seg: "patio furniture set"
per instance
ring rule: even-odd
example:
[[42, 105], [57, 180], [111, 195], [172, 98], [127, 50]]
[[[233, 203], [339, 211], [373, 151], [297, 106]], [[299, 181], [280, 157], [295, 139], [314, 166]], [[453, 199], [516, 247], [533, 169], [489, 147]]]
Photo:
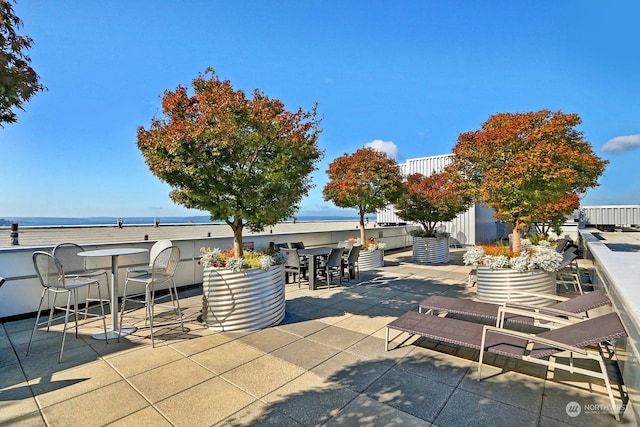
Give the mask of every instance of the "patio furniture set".
[[[176, 312], [180, 325], [184, 332], [174, 275], [180, 256], [180, 249], [167, 240], [162, 240], [155, 243], [151, 249], [149, 265], [141, 267], [132, 267], [127, 269], [122, 304], [118, 311], [118, 257], [148, 252], [143, 248], [118, 248], [86, 251], [79, 245], [72, 243], [65, 243], [55, 246], [52, 252], [36, 251], [32, 256], [35, 270], [43, 288], [34, 325], [26, 352], [28, 357], [32, 342], [38, 327], [46, 324], [48, 333], [54, 320], [58, 320], [63, 317], [54, 318], [56, 310], [64, 310], [64, 324], [58, 362], [62, 362], [67, 330], [73, 326], [69, 326], [69, 316], [74, 315], [75, 334], [77, 339], [79, 315], [82, 314], [85, 321], [89, 317], [101, 317], [103, 325], [103, 332], [94, 334], [92, 338], [104, 340], [118, 339], [137, 330], [135, 326], [123, 325], [122, 320], [127, 317], [126, 302], [134, 301], [145, 306], [145, 319], [149, 322], [150, 338], [155, 346], [153, 333], [155, 308], [160, 295], [156, 296], [157, 287], [167, 285], [172, 310]], [[87, 269], [86, 259], [91, 257], [111, 257], [111, 275], [105, 269]], [[137, 295], [127, 294], [127, 288], [131, 282], [144, 286], [144, 293]], [[47, 320], [40, 324], [40, 319], [44, 306], [46, 296], [50, 315]], [[109, 303], [111, 315], [111, 327], [107, 329], [104, 305]], [[80, 309], [78, 292], [81, 288], [86, 290], [84, 310]], [[66, 306], [56, 306], [56, 299], [59, 294], [67, 294]], [[97, 302], [100, 309], [99, 314], [89, 312], [90, 302]], [[91, 290], [95, 286], [99, 298], [91, 298]], [[103, 276], [107, 294], [101, 289]], [[144, 295], [142, 299], [136, 298]]]
[[[598, 289], [571, 299], [551, 296], [560, 301], [549, 307], [531, 306], [518, 303], [495, 304], [434, 295], [419, 303], [419, 311], [409, 311], [386, 325], [385, 350], [389, 352], [389, 343], [404, 333], [479, 351], [477, 381], [482, 380], [482, 368], [486, 353], [502, 356], [508, 359], [516, 359], [544, 366], [553, 371], [559, 370], [600, 379], [605, 383], [613, 415], [620, 420], [607, 370], [605, 353], [612, 358], [614, 354], [611, 341], [628, 336], [617, 313], [613, 312], [592, 318], [587, 315], [590, 310], [611, 304], [608, 298]], [[594, 360], [596, 367], [592, 368], [579, 360]], [[399, 331], [398, 335], [390, 339], [390, 330]], [[568, 353], [569, 357], [559, 357]]]
[[350, 279], [359, 277], [359, 270], [358, 259], [360, 251], [360, 246], [355, 246], [347, 242], [339, 242], [336, 247], [324, 246], [320, 247], [306, 248], [302, 242], [292, 242], [276, 244], [275, 249], [284, 254], [287, 259], [285, 263], [285, 272], [287, 280], [291, 276], [297, 280], [299, 288], [303, 278], [307, 280], [311, 290], [317, 289], [320, 280], [324, 280], [329, 288], [331, 286], [333, 277], [338, 276], [340, 285], [345, 277], [349, 283]]

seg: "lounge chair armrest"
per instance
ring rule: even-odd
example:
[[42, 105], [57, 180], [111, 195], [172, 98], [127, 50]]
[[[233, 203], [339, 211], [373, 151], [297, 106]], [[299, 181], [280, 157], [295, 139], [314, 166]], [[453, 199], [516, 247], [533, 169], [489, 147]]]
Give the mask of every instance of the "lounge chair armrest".
[[524, 339], [530, 342], [551, 346], [563, 350], [581, 354], [586, 356], [590, 354], [586, 349], [573, 346], [537, 336], [533, 334], [499, 328], [492, 326], [484, 325], [483, 331], [482, 344], [486, 343], [486, 337], [487, 333], [493, 333]]

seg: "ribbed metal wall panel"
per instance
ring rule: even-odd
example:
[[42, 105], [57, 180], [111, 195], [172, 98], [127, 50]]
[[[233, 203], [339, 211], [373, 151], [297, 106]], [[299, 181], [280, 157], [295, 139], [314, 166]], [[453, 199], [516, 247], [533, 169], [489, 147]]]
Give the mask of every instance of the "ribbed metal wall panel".
[[587, 224], [596, 225], [623, 226], [635, 226], [640, 225], [640, 205], [613, 205], [609, 206], [585, 206], [581, 207], [583, 218]]
[[406, 165], [406, 174], [420, 173], [426, 176], [442, 171], [444, 167], [451, 163], [453, 155], [451, 154], [434, 156], [412, 159], [408, 159]]
[[[477, 211], [475, 204], [467, 211], [457, 216], [454, 220], [441, 224], [442, 230], [450, 233], [452, 238], [451, 243], [456, 244], [468, 245], [487, 242], [494, 241], [499, 237], [496, 230], [493, 220], [486, 222], [486, 215], [480, 215], [478, 218], [478, 214], [484, 214], [484, 210]], [[448, 154], [412, 159], [408, 159], [407, 162], [399, 165], [401, 171], [404, 176], [415, 173], [420, 173], [426, 176], [429, 176], [442, 170], [452, 161], [453, 155]], [[398, 224], [406, 222], [398, 217], [394, 206], [391, 205], [377, 211], [377, 222], [380, 224]]]

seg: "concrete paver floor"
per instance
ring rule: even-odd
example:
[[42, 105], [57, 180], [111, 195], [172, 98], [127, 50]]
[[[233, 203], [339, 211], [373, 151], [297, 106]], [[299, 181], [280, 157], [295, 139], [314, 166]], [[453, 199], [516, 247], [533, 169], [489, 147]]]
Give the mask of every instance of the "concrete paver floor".
[[[29, 358], [24, 356], [34, 318], [7, 322], [0, 329], [0, 425], [69, 426], [111, 425], [116, 426], [228, 426], [266, 425], [281, 426], [385, 426], [402, 425], [473, 426], [637, 425], [631, 410], [625, 411], [620, 423], [603, 410], [609, 404], [602, 383], [571, 374], [548, 372], [539, 366], [493, 357], [480, 382], [476, 381], [478, 352], [418, 338], [394, 341], [399, 347], [384, 351], [385, 325], [408, 310], [416, 310], [420, 301], [433, 294], [473, 298], [475, 289], [466, 287], [469, 268], [461, 264], [462, 249], [452, 251], [452, 262], [444, 266], [423, 266], [412, 263], [410, 251], [387, 253], [383, 269], [365, 273], [345, 286], [311, 291], [294, 283], [286, 286], [287, 314], [281, 325], [249, 333], [218, 333], [207, 330], [197, 321], [203, 298], [199, 287], [181, 291], [186, 332], [172, 326], [155, 328], [156, 348], [152, 348], [146, 327], [118, 342], [103, 343], [90, 337], [102, 325], [97, 321], [81, 326], [78, 340], [68, 334], [63, 363], [56, 363], [60, 342], [60, 325], [55, 325], [49, 333], [38, 330]], [[572, 402], [591, 409], [571, 418], [565, 409]], [[610, 375], [615, 383], [620, 381], [613, 362]]]

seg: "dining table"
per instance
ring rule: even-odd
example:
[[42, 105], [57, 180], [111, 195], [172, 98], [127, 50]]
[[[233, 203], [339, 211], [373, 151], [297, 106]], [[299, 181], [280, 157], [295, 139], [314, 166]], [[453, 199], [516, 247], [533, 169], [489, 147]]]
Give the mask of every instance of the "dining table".
[[305, 256], [309, 258], [309, 269], [308, 273], [309, 289], [314, 291], [316, 288], [316, 270], [317, 262], [322, 258], [326, 259], [330, 253], [332, 249], [336, 249], [336, 246], [322, 246], [320, 247], [314, 247], [310, 248], [298, 249], [298, 254], [301, 256]]
[[112, 320], [111, 326], [107, 331], [106, 336], [104, 332], [99, 332], [92, 335], [94, 339], [103, 340], [117, 338], [133, 333], [138, 329], [132, 325], [119, 325], [118, 298], [118, 257], [121, 256], [138, 254], [148, 252], [148, 248], [124, 247], [83, 251], [78, 253], [79, 256], [88, 257], [111, 257], [111, 273], [110, 288], [111, 294], [110, 309]]

